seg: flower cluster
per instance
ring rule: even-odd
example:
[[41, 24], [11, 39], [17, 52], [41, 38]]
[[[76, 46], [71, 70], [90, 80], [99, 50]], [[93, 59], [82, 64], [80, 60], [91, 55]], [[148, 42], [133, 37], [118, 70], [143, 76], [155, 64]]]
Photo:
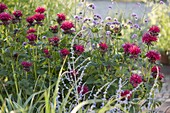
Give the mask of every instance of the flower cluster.
[[59, 38], [55, 36], [51, 38], [48, 38], [50, 44], [57, 47], [58, 46]]
[[132, 96], [132, 95], [131, 91], [127, 90], [125, 90], [121, 92], [121, 95], [122, 99], [120, 100], [125, 100], [126, 96], [128, 100], [130, 100]]
[[84, 46], [83, 45], [79, 45], [75, 44], [73, 47], [74, 50], [77, 55], [81, 55], [84, 51]]
[[70, 21], [65, 21], [63, 22], [62, 23], [60, 28], [65, 32], [63, 33], [72, 33], [74, 31], [70, 29], [74, 28], [74, 24]]
[[69, 50], [65, 48], [61, 50], [60, 49], [60, 53], [62, 57], [65, 57], [70, 54]]
[[106, 52], [108, 48], [108, 45], [105, 43], [101, 43], [103, 42], [99, 43], [99, 47], [101, 52]]
[[142, 77], [140, 75], [136, 74], [132, 74], [130, 78], [130, 83], [134, 86], [132, 87], [137, 87], [139, 83], [140, 84], [142, 81]]
[[165, 77], [164, 76], [160, 71], [160, 67], [155, 65], [156, 66], [153, 66], [151, 70], [152, 74], [151, 74], [155, 79], [158, 75], [158, 79], [161, 80]]
[[31, 62], [30, 62], [25, 61], [21, 62], [21, 64], [23, 67], [25, 71], [30, 71], [30, 66], [31, 68], [32, 64]]
[[147, 52], [146, 56], [152, 64], [153, 63], [154, 63], [158, 60], [160, 60], [161, 56], [156, 50], [151, 50]]
[[0, 3], [0, 4], [0, 13], [5, 12], [3, 11], [9, 8], [5, 5], [6, 4]]

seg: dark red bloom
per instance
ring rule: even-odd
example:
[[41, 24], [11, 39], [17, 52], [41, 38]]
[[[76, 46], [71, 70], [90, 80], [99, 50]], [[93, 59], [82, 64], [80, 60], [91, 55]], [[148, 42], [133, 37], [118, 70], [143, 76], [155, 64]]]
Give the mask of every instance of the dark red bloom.
[[122, 45], [122, 46], [124, 50], [125, 54], [129, 54], [129, 48], [133, 45], [130, 43], [126, 43]]
[[106, 52], [108, 48], [107, 44], [106, 43], [102, 43], [102, 41], [99, 45], [99, 47], [102, 52]]
[[36, 40], [37, 40], [37, 35], [33, 34], [28, 34], [27, 37], [28, 40], [32, 42]]
[[141, 54], [141, 52], [140, 48], [136, 45], [131, 45], [129, 48], [129, 53], [133, 56], [137, 56], [140, 52]]
[[24, 62], [21, 62], [21, 65], [26, 68], [30, 68], [28, 67], [32, 66], [32, 63], [26, 61], [22, 61]]
[[161, 56], [158, 52], [154, 50], [149, 50], [151, 51], [147, 52], [146, 56], [149, 60], [150, 62], [155, 63], [156, 60], [160, 60]]
[[61, 13], [60, 13], [58, 14], [57, 15], [57, 21], [60, 25], [61, 23], [62, 22], [66, 20], [66, 18], [65, 14]]
[[58, 46], [59, 38], [55, 36], [56, 37], [50, 38], [48, 39], [51, 45], [52, 44], [54, 46]]
[[44, 14], [36, 13], [37, 14], [33, 14], [35, 15], [33, 16], [35, 20], [39, 22], [40, 21], [44, 20], [45, 18]]
[[152, 36], [157, 36], [159, 34], [160, 30], [160, 28], [158, 26], [154, 25], [150, 27], [149, 32], [150, 32]]
[[131, 91], [127, 90], [125, 90], [121, 92], [121, 97], [124, 97], [120, 100], [125, 100], [126, 96], [129, 101], [130, 99], [132, 96], [132, 95]]
[[151, 45], [153, 43], [151, 42], [155, 42], [159, 39], [155, 36], [153, 36], [149, 33], [145, 33], [142, 37], [142, 42], [148, 44], [146, 45]]
[[[164, 77], [163, 73], [159, 73], [158, 77], [159, 75], [158, 79], [161, 80], [164, 78]], [[158, 73], [154, 73], [151, 75], [155, 78], [156, 78]]]
[[39, 13], [43, 13], [47, 10], [43, 7], [37, 7], [35, 11], [35, 12]]
[[13, 15], [17, 18], [22, 17], [23, 14], [22, 13], [20, 10], [17, 10], [13, 12]]
[[50, 31], [53, 33], [57, 33], [58, 31], [58, 26], [56, 25], [52, 26], [50, 26]]
[[136, 74], [132, 74], [130, 78], [130, 83], [134, 86], [132, 87], [137, 87], [139, 83], [140, 84], [142, 81], [142, 77], [140, 75]]
[[4, 12], [5, 9], [8, 9], [6, 5], [2, 3], [0, 3], [0, 13]]
[[89, 89], [88, 90], [88, 86], [84, 85], [85, 86], [80, 86], [77, 88], [78, 92], [78, 93], [83, 95], [87, 93], [88, 93]]
[[73, 47], [74, 50], [77, 55], [79, 55], [83, 53], [84, 51], [84, 46], [83, 45], [79, 45], [75, 44]]
[[49, 58], [50, 56], [49, 50], [45, 48], [44, 50], [43, 48], [43, 51], [46, 57]]
[[72, 22], [70, 21], [64, 21], [61, 26], [61, 30], [62, 29], [65, 31], [72, 30], [70, 29], [74, 27], [74, 26]]
[[160, 67], [158, 66], [153, 66], [151, 70], [152, 73], [156, 73], [160, 72]]
[[32, 24], [34, 21], [34, 16], [30, 16], [26, 18], [26, 21], [30, 24]]
[[70, 54], [69, 50], [65, 48], [61, 50], [60, 51], [61, 56], [65, 57], [66, 56]]
[[29, 28], [27, 31], [27, 34], [34, 33], [37, 31], [33, 28]]
[[0, 13], [0, 19], [3, 23], [4, 22], [8, 21], [12, 19], [11, 15], [5, 12], [1, 12], [3, 13]]

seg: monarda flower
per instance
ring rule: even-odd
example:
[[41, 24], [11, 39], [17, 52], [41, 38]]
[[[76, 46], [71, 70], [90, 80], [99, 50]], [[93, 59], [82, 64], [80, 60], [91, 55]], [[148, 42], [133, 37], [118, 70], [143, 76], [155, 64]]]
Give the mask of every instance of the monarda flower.
[[158, 66], [153, 66], [151, 70], [152, 73], [156, 73], [160, 72], [160, 67]]
[[158, 36], [159, 32], [160, 32], [160, 28], [158, 26], [154, 25], [150, 27], [149, 31], [152, 36]]
[[60, 54], [63, 58], [64, 57], [70, 54], [69, 50], [65, 48], [61, 50], [60, 49]]
[[75, 44], [73, 47], [74, 50], [77, 55], [81, 55], [84, 51], [84, 46], [83, 45], [79, 45]]
[[156, 42], [158, 40], [156, 36], [153, 36], [149, 33], [145, 33], [142, 37], [142, 42], [148, 44], [146, 45], [151, 45], [153, 43], [151, 42]]
[[125, 90], [121, 92], [121, 95], [122, 99], [120, 100], [125, 100], [126, 97], [129, 101], [130, 99], [132, 96], [132, 95], [131, 91], [127, 90]]
[[102, 52], [106, 52], [108, 48], [108, 47], [106, 43], [102, 43], [102, 41], [99, 45], [99, 47], [101, 51]]
[[79, 86], [77, 89], [78, 93], [83, 95], [89, 92], [88, 86], [84, 85], [85, 86]]
[[72, 30], [70, 29], [74, 28], [74, 26], [72, 22], [70, 21], [65, 21], [63, 22], [62, 23], [62, 24], [60, 28], [65, 32], [63, 33], [72, 33]]
[[32, 25], [34, 21], [34, 16], [30, 16], [26, 18], [26, 21], [30, 24], [28, 25]]
[[9, 20], [13, 19], [12, 18], [11, 15], [5, 12], [1, 12], [3, 13], [0, 13], [0, 19], [3, 23], [4, 25], [8, 25], [9, 24]]
[[5, 4], [1, 3], [0, 4], [0, 13], [4, 12], [5, 9], [9, 9], [8, 8]]
[[37, 13], [43, 13], [47, 10], [43, 7], [37, 7], [35, 11]]
[[48, 38], [50, 44], [54, 46], [58, 46], [59, 38], [55, 36], [56, 37]]
[[65, 14], [61, 13], [60, 13], [58, 14], [57, 15], [57, 21], [60, 25], [64, 20], [65, 22], [66, 18]]
[[153, 78], [156, 78], [158, 75], [158, 80], [162, 80], [164, 77], [163, 73], [159, 73], [159, 76], [158, 73], [152, 73]]
[[140, 84], [142, 81], [142, 77], [140, 75], [136, 74], [132, 74], [130, 78], [130, 83], [134, 86], [132, 87], [137, 87], [139, 83]]
[[33, 34], [28, 34], [26, 38], [29, 40], [30, 44], [31, 44], [35, 43], [33, 42], [37, 40], [37, 35]]
[[129, 54], [129, 48], [133, 45], [130, 43], [126, 43], [122, 45], [123, 49], [124, 49], [124, 53], [127, 54]]
[[57, 33], [58, 31], [58, 26], [56, 25], [52, 26], [50, 26], [49, 30], [53, 33]]
[[158, 60], [160, 60], [161, 56], [158, 52], [154, 50], [149, 50], [151, 51], [147, 52], [146, 56], [152, 64], [153, 63], [154, 63]]
[[43, 52], [48, 59], [50, 56], [49, 50], [47, 49], [43, 49]]
[[32, 28], [30, 28], [27, 30], [27, 34], [34, 33], [36, 32], [36, 29]]
[[44, 14], [43, 14], [38, 13], [34, 14], [34, 20], [36, 20], [38, 22], [44, 20], [45, 18]]
[[139, 52], [140, 54], [141, 52], [140, 48], [136, 45], [131, 45], [128, 50], [131, 55], [133, 58], [138, 56]]
[[23, 67], [25, 71], [30, 71], [30, 66], [31, 68], [32, 64], [31, 62], [30, 62], [25, 61], [21, 62], [21, 64]]
[[20, 10], [17, 10], [13, 12], [13, 14], [17, 20], [18, 19], [21, 17], [22, 17], [23, 14], [22, 13]]

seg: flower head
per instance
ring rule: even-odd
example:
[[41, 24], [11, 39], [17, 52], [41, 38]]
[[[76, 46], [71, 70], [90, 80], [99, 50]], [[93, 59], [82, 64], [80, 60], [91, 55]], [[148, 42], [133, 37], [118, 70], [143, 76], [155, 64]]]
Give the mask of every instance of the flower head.
[[164, 78], [164, 74], [163, 73], [159, 73], [159, 76], [158, 73], [154, 73], [152, 74], [153, 78], [156, 78], [158, 75], [158, 80], [162, 80]]
[[74, 50], [77, 55], [79, 55], [83, 53], [84, 51], [84, 46], [83, 45], [79, 45], [75, 44], [73, 47]]
[[154, 25], [150, 27], [149, 32], [150, 32], [152, 36], [157, 36], [159, 34], [160, 30], [160, 28], [158, 26]]
[[27, 30], [27, 34], [34, 33], [36, 32], [36, 29], [32, 28], [30, 28]]
[[32, 24], [34, 21], [34, 16], [30, 16], [26, 18], [26, 21], [30, 24]]
[[66, 18], [65, 14], [61, 13], [58, 13], [57, 16], [57, 21], [60, 25], [61, 23], [62, 22], [66, 20]]
[[41, 21], [45, 19], [45, 18], [44, 14], [43, 14], [38, 13], [34, 14], [34, 19], [37, 21]]
[[158, 52], [154, 50], [149, 50], [151, 51], [147, 52], [146, 56], [149, 60], [151, 63], [155, 63], [155, 61], [160, 60], [161, 56]]
[[58, 26], [56, 25], [52, 26], [51, 25], [49, 30], [53, 33], [57, 33], [58, 31]]
[[137, 45], [133, 44], [129, 47], [128, 52], [129, 50], [129, 53], [133, 56], [131, 57], [136, 57], [140, 52], [141, 54], [141, 51], [139, 47]]
[[78, 93], [83, 95], [87, 93], [88, 93], [89, 89], [88, 90], [88, 86], [84, 85], [85, 86], [80, 86], [77, 88], [78, 92]]
[[131, 91], [127, 90], [125, 90], [121, 92], [121, 97], [123, 97], [122, 100], [126, 100], [125, 99], [126, 96], [129, 101], [132, 96]]
[[122, 45], [122, 46], [124, 50], [125, 54], [129, 54], [129, 48], [133, 45], [130, 43], [126, 43]]
[[99, 47], [102, 52], [106, 52], [108, 48], [108, 45], [106, 43], [102, 43], [102, 41], [99, 45]]
[[29, 34], [28, 33], [27, 38], [30, 42], [36, 41], [34, 40], [37, 40], [37, 35], [33, 34]]
[[13, 12], [13, 15], [17, 18], [22, 17], [23, 14], [22, 13], [20, 10], [17, 10]]
[[61, 29], [65, 30], [63, 31], [71, 30], [72, 27], [73, 29], [74, 25], [71, 21], [64, 21], [61, 26]]
[[21, 62], [21, 64], [23, 67], [25, 71], [30, 71], [30, 66], [31, 68], [32, 64], [31, 62], [30, 62], [25, 61]]
[[50, 56], [49, 50], [45, 48], [44, 50], [43, 48], [43, 52], [48, 59]]
[[66, 56], [70, 54], [69, 50], [65, 48], [61, 50], [60, 51], [61, 56], [65, 57]]
[[1, 3], [0, 4], [0, 13], [4, 12], [5, 9], [9, 9], [8, 8], [5, 4]]
[[132, 87], [137, 87], [139, 83], [140, 84], [142, 81], [142, 77], [140, 75], [136, 74], [132, 74], [130, 78], [130, 83], [134, 86]]
[[151, 71], [152, 73], [156, 73], [160, 72], [160, 67], [155, 65], [155, 66], [152, 67]]
[[157, 37], [153, 36], [149, 33], [145, 33], [142, 37], [142, 42], [148, 44], [146, 45], [151, 45], [153, 43], [151, 42], [156, 42], [158, 40]]
[[43, 7], [37, 7], [35, 11], [37, 13], [43, 13], [47, 10]]
[[55, 36], [51, 38], [48, 38], [48, 39], [51, 45], [52, 44], [54, 46], [58, 46], [59, 38]]
[[5, 12], [1, 12], [3, 13], [0, 13], [0, 19], [2, 22], [11, 20], [12, 19], [11, 15]]

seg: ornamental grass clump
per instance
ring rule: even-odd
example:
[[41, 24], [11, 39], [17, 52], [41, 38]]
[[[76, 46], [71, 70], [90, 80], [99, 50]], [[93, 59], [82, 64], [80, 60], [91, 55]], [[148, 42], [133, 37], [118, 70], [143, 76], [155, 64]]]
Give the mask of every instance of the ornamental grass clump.
[[[119, 113], [123, 112], [127, 113], [136, 112], [143, 112], [144, 108], [151, 112], [160, 104], [155, 98], [154, 90], [162, 88], [161, 87], [164, 76], [160, 72], [161, 64], [159, 64], [160, 54], [156, 51], [154, 45], [160, 35], [161, 29], [155, 25], [150, 27], [145, 26], [145, 24], [141, 24], [140, 17], [135, 13], [128, 19], [123, 20], [115, 16], [111, 17], [109, 16], [105, 18], [94, 12], [96, 6], [93, 4], [89, 4], [85, 1], [80, 3], [78, 8], [73, 11], [68, 12], [74, 15], [70, 16], [57, 10], [52, 15], [50, 7], [41, 7], [44, 5], [39, 5], [33, 9], [31, 9], [31, 13], [27, 14], [23, 13], [20, 9], [15, 10], [12, 17], [8, 12], [13, 12], [13, 9], [8, 10], [6, 5], [0, 2], [0, 18], [1, 22], [0, 37], [1, 48], [0, 61], [0, 87], [2, 87], [0, 90], [0, 106], [2, 112], [16, 112], [40, 113], [44, 112], [49, 113], [69, 113], [84, 112], [82, 113], [95, 112], [102, 113], [106, 112]], [[19, 20], [16, 23], [12, 22], [14, 17]], [[110, 6], [108, 10], [111, 10]]]

